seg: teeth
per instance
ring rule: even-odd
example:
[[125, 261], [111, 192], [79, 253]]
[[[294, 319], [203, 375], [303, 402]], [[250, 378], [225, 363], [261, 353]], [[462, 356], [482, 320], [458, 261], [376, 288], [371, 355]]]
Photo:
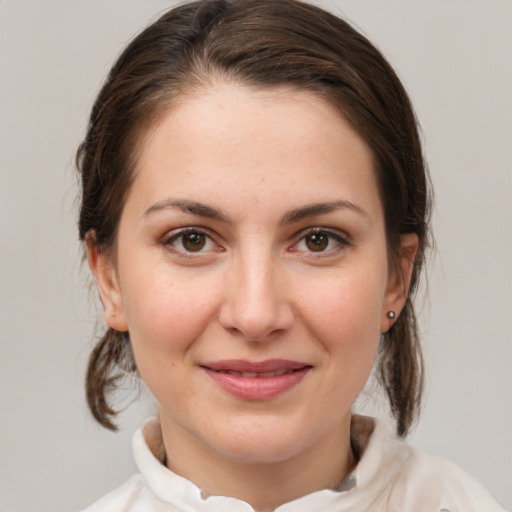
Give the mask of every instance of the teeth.
[[293, 372], [293, 370], [283, 369], [279, 369], [279, 370], [267, 372], [242, 372], [230, 370], [221, 371], [221, 373], [225, 373], [230, 375], [237, 376], [244, 378], [268, 378], [280, 376], [289, 373]]
[[274, 372], [263, 372], [258, 374], [258, 377], [263, 378], [269, 377], [273, 377], [277, 375], [277, 372], [273, 371]]

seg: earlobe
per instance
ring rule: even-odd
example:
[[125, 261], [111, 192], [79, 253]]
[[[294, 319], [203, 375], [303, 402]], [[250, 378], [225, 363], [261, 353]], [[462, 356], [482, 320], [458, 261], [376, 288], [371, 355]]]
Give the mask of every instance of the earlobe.
[[104, 317], [108, 326], [118, 331], [123, 332], [128, 330], [122, 301], [122, 297], [116, 273], [115, 267], [111, 260], [104, 255], [96, 243], [94, 235], [87, 236], [86, 241], [87, 255], [89, 267], [94, 277], [96, 284], [104, 310]]
[[401, 255], [398, 264], [390, 273], [387, 292], [382, 315], [381, 332], [387, 332], [392, 326], [398, 317], [406, 302], [410, 287], [411, 279], [414, 268], [416, 256], [418, 249], [418, 236], [413, 233], [408, 233], [400, 236], [401, 250]]

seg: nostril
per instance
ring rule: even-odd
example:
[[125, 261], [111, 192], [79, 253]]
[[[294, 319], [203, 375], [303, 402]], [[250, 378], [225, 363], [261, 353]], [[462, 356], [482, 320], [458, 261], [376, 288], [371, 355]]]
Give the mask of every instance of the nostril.
[[286, 288], [278, 285], [273, 270], [268, 262], [263, 264], [259, 259], [251, 268], [250, 262], [243, 265], [241, 270], [230, 275], [225, 285], [225, 292], [224, 299], [219, 312], [219, 321], [223, 329], [227, 331], [233, 336], [242, 337], [252, 341], [266, 340], [287, 331], [293, 323], [294, 316], [287, 302], [287, 298], [283, 292]]

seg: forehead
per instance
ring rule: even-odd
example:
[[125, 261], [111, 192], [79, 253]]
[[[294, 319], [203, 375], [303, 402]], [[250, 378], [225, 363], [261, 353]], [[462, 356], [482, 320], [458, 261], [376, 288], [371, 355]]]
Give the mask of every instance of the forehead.
[[255, 89], [234, 84], [222, 83], [186, 96], [166, 111], [141, 139], [134, 189], [141, 200], [150, 201], [163, 194], [201, 196], [201, 200], [217, 197], [227, 200], [244, 192], [260, 196], [277, 193], [282, 200], [284, 196], [296, 195], [309, 202], [338, 199], [337, 194], [350, 194], [353, 200], [375, 201], [376, 184], [372, 151], [338, 110], [320, 96], [310, 91], [300, 91], [287, 87], [267, 89]]

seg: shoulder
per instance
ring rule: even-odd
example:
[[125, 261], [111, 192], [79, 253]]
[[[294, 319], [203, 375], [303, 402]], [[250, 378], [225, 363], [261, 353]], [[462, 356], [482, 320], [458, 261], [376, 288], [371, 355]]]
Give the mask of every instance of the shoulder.
[[486, 489], [473, 477], [452, 462], [442, 458], [428, 455], [412, 448], [403, 441], [390, 440], [390, 450], [397, 452], [407, 452], [407, 456], [391, 490], [389, 500], [389, 510], [395, 512], [401, 511], [436, 512], [444, 511], [449, 512], [503, 512], [502, 508], [498, 505]]

